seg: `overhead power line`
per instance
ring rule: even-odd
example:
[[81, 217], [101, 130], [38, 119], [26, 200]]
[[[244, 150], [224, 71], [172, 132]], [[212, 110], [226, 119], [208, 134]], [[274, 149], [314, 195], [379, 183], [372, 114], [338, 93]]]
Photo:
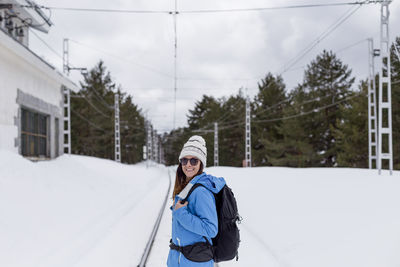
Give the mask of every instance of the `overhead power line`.
[[[311, 109], [310, 111], [304, 112], [300, 112], [300, 113], [284, 117], [278, 118], [269, 119], [261, 120], [251, 120], [252, 123], [271, 122], [272, 122], [291, 119], [300, 117], [314, 113], [319, 112], [330, 107], [337, 105], [345, 101], [347, 101], [353, 98], [364, 95], [362, 93], [358, 93], [352, 96], [346, 97], [340, 100], [330, 104], [323, 106]], [[235, 123], [233, 120], [232, 124], [221, 127], [220, 126], [220, 130], [228, 129], [234, 127], [236, 127], [245, 123], [244, 119], [240, 122]], [[319, 99], [317, 98], [315, 99], [306, 101], [306, 102], [310, 102], [314, 100]]]
[[148, 70], [161, 75], [165, 76], [169, 78], [173, 78], [173, 76], [169, 74], [158, 70], [148, 66], [135, 62], [126, 58], [121, 57], [111, 53], [105, 50], [103, 50], [87, 44], [71, 39], [68, 40], [70, 41], [81, 46], [83, 46], [96, 51], [105, 55], [107, 55], [114, 58], [124, 62], [129, 63]]
[[340, 49], [336, 50], [336, 53], [340, 53], [346, 50], [358, 45], [367, 41], [368, 39], [369, 38], [365, 38], [363, 39], [358, 41], [354, 43]]
[[[279, 10], [292, 9], [307, 8], [326, 7], [359, 5], [359, 6], [367, 4], [375, 4], [383, 2], [381, 1], [358, 1], [352, 2], [330, 3], [311, 4], [295, 5], [278, 6], [270, 7], [246, 8], [217, 9], [193, 10], [182, 10], [177, 12], [180, 14], [189, 14], [214, 13], [220, 13], [243, 12], [266, 11]], [[143, 10], [121, 9], [94, 8], [82, 8], [68, 7], [46, 6], [36, 6], [44, 9], [59, 10], [63, 11], [86, 12], [118, 13], [137, 14], [173, 14], [176, 12], [173, 10]], [[20, 6], [25, 7], [31, 8], [34, 6], [25, 5]]]
[[81, 98], [85, 99], [87, 103], [91, 106], [101, 115], [106, 118], [111, 118], [111, 116], [109, 115], [104, 114], [104, 113], [97, 108], [85, 95], [81, 93], [82, 94], [80, 94], [76, 96], [71, 96], [71, 98]]
[[63, 58], [62, 55], [53, 48], [45, 41], [33, 30], [29, 31], [36, 36], [38, 40], [39, 40], [51, 51], [58, 57], [62, 59]]
[[89, 120], [81, 115], [77, 112], [71, 108], [72, 113], [73, 113], [83, 120], [90, 124], [93, 127], [99, 130], [105, 132], [103, 133], [107, 133], [107, 131], [106, 131]]
[[302, 112], [298, 114], [293, 115], [280, 118], [271, 119], [261, 120], [255, 120], [251, 121], [254, 123], [267, 122], [272, 122], [277, 121], [290, 119], [299, 117], [307, 115], [313, 113], [319, 112], [323, 110], [337, 105], [345, 101], [347, 101], [353, 98], [363, 95], [364, 94], [360, 93], [349, 97], [347, 97], [331, 104], [320, 107], [318, 107], [306, 112]]
[[180, 11], [180, 13], [216, 13], [239, 12], [262, 11], [280, 10], [289, 9], [309, 8], [324, 7], [342, 6], [359, 5], [376, 3], [380, 3], [383, 1], [358, 1], [354, 2], [348, 2], [336, 3], [314, 4], [294, 5], [280, 6], [272, 7], [250, 8], [225, 9], [220, 9], [198, 10], [192, 10]]
[[316, 46], [323, 40], [327, 37], [336, 29], [342, 24], [351, 16], [361, 7], [361, 5], [357, 7], [356, 8], [352, 7], [347, 11], [336, 21], [332, 24], [321, 34], [312, 42], [305, 48], [296, 56], [290, 60], [283, 66], [283, 71], [278, 75], [281, 75], [289, 70], [297, 63], [306, 55]]

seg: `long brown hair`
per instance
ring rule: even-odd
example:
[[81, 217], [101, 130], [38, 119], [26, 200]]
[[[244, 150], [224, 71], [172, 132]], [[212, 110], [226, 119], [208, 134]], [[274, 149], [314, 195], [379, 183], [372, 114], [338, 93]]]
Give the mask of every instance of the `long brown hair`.
[[[175, 199], [175, 196], [180, 193], [189, 182], [188, 180], [187, 182], [187, 178], [183, 171], [181, 162], [177, 168], [176, 175], [175, 183], [174, 187], [173, 194], [172, 198]], [[200, 167], [198, 172], [193, 177], [193, 178], [198, 175], [202, 173], [203, 173], [203, 164], [200, 160]]]

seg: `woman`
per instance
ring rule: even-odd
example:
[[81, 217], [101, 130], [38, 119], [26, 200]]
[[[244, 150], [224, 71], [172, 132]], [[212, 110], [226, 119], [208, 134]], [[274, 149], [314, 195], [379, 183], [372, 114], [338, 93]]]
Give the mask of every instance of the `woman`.
[[[172, 236], [167, 263], [168, 267], [188, 267], [192, 266], [207, 267], [215, 266], [212, 257], [212, 238], [216, 236], [218, 232], [218, 220], [213, 193], [217, 193], [224, 187], [225, 183], [224, 178], [219, 178], [206, 174], [203, 170], [206, 166], [207, 151], [205, 141], [201, 136], [192, 136], [184, 145], [179, 157], [179, 165], [177, 169], [174, 189], [173, 194], [174, 203], [171, 208], [172, 212]], [[181, 201], [186, 198], [192, 186], [197, 183], [204, 185], [197, 187], [189, 196], [186, 202]]]

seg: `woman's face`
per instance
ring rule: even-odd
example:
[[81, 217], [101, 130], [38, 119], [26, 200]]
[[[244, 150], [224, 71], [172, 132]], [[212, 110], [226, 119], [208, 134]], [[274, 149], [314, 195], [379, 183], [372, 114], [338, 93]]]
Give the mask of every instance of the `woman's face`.
[[198, 172], [200, 168], [200, 160], [193, 156], [187, 156], [181, 159], [182, 169], [187, 178], [190, 179], [194, 177]]

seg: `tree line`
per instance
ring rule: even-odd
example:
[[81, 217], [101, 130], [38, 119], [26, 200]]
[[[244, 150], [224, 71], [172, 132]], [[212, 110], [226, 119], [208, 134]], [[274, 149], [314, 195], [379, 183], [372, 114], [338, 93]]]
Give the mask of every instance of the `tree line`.
[[[290, 91], [286, 87], [282, 77], [268, 73], [258, 84], [258, 93], [251, 101], [251, 145], [253, 166], [332, 167], [334, 166], [368, 168], [368, 89], [367, 78], [355, 85], [355, 79], [349, 66], [339, 59], [335, 53], [324, 50], [306, 66], [303, 81]], [[208, 145], [208, 164], [213, 166], [214, 122], [218, 122], [219, 132], [219, 164], [225, 166], [242, 166], [245, 155], [245, 106], [246, 98], [241, 89], [237, 94], [220, 98], [204, 95], [187, 114], [188, 127], [179, 128], [163, 136], [163, 144], [166, 149], [166, 164], [176, 164], [179, 151], [189, 136], [199, 134], [205, 138]], [[400, 63], [392, 44], [391, 53], [393, 151], [395, 169], [400, 169], [400, 110]], [[377, 93], [379, 77], [375, 77]], [[396, 43], [400, 48], [400, 38], [396, 38]], [[387, 168], [389, 164], [385, 161], [383, 167]]]
[[[306, 66], [302, 82], [295, 87], [288, 90], [281, 76], [268, 73], [259, 81], [257, 94], [251, 100], [251, 145], [253, 166], [330, 167], [334, 166], [368, 168], [368, 89], [367, 78], [356, 84], [351, 68], [346, 64], [333, 52], [324, 50]], [[87, 75], [81, 85], [81, 91], [72, 95], [71, 107], [72, 125], [72, 153], [114, 159], [114, 125], [113, 110], [114, 96], [117, 92], [120, 96], [121, 144], [122, 161], [128, 163], [135, 163], [142, 160], [146, 136], [144, 117], [141, 110], [133, 102], [133, 97], [126, 94], [111, 79], [101, 60]], [[213, 166], [214, 123], [218, 122], [219, 148], [219, 165], [228, 166], [242, 166], [245, 153], [245, 115], [246, 97], [242, 89], [238, 89], [236, 94], [219, 98], [204, 94], [187, 113], [187, 126], [175, 129], [161, 136], [165, 164], [170, 165], [177, 164], [177, 158], [184, 143], [191, 135], [198, 134], [206, 139], [208, 151], [207, 162], [208, 166]], [[393, 149], [394, 169], [400, 169], [400, 146], [397, 141], [400, 137], [400, 61], [392, 44], [391, 53]], [[396, 38], [396, 44], [400, 48], [400, 38]], [[378, 94], [378, 75], [375, 80]]]
[[76, 93], [71, 93], [71, 149], [73, 154], [85, 155], [108, 159], [114, 159], [115, 155], [114, 128], [114, 109], [115, 95], [119, 94], [121, 156], [122, 162], [130, 164], [141, 161], [143, 157], [143, 147], [145, 144], [145, 120], [141, 110], [133, 101], [133, 97], [123, 92], [121, 87], [116, 85], [113, 81], [110, 73], [106, 68], [103, 61], [101, 61], [85, 75], [83, 82], [80, 83], [81, 90]]

